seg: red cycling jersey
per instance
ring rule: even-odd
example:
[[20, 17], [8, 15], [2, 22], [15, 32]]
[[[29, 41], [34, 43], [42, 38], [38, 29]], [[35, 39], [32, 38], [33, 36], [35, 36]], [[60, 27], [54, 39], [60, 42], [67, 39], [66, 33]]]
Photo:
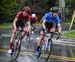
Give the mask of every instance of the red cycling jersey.
[[30, 16], [29, 15], [27, 16], [23, 16], [23, 12], [21, 11], [19, 11], [16, 16], [15, 18], [18, 18], [18, 20], [23, 21], [29, 21], [30, 20]]
[[30, 18], [31, 22], [36, 23], [37, 21], [37, 17], [34, 17], [30, 16]]

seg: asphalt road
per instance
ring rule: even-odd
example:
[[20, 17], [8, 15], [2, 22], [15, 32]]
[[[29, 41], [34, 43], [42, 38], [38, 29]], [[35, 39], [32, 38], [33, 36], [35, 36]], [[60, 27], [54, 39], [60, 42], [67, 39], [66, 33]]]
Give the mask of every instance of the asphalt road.
[[[25, 38], [23, 40], [21, 50], [20, 56], [18, 57], [17, 61], [15, 61], [11, 60], [11, 58], [9, 54], [7, 53], [8, 49], [9, 41], [11, 34], [11, 30], [9, 29], [7, 30], [1, 30], [0, 35], [0, 62], [38, 62], [35, 57], [34, 54], [36, 49], [36, 45], [39, 37], [39, 33], [37, 32], [31, 36], [31, 41], [28, 45], [27, 43], [26, 45]], [[48, 62], [75, 62], [75, 57], [74, 59], [75, 56], [75, 52], [74, 54], [75, 50], [75, 42], [72, 42], [61, 40], [62, 39], [58, 40], [53, 39], [52, 53], [50, 57]], [[39, 58], [39, 62], [44, 62], [47, 57], [47, 54], [42, 55], [44, 54], [42, 54], [40, 60]]]

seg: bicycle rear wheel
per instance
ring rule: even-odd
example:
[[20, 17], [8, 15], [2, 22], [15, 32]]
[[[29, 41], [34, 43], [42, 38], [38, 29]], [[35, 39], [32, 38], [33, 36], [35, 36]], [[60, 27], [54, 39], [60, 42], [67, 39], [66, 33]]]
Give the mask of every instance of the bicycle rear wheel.
[[21, 43], [22, 43], [19, 39], [18, 43], [18, 47], [17, 45], [15, 40], [14, 39], [13, 46], [12, 53], [11, 54], [11, 58], [15, 60], [18, 58], [20, 51], [21, 47]]
[[45, 50], [48, 50], [49, 53], [47, 58], [45, 62], [47, 62], [49, 58], [52, 51], [52, 40], [50, 39], [48, 39], [48, 44], [49, 44], [47, 49]]

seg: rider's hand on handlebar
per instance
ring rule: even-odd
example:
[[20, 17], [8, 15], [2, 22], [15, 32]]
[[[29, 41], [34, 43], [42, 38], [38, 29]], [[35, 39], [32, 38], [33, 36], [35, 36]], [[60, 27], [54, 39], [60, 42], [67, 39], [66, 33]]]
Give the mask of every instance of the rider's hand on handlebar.
[[58, 38], [57, 36], [56, 40], [60, 39], [61, 35], [61, 33], [59, 33]]

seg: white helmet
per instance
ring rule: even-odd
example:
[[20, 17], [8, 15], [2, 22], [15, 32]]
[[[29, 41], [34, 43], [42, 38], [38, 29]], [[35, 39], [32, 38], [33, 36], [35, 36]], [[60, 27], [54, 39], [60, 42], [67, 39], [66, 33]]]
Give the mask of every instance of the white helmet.
[[35, 17], [36, 17], [36, 14], [33, 14], [30, 16]]

